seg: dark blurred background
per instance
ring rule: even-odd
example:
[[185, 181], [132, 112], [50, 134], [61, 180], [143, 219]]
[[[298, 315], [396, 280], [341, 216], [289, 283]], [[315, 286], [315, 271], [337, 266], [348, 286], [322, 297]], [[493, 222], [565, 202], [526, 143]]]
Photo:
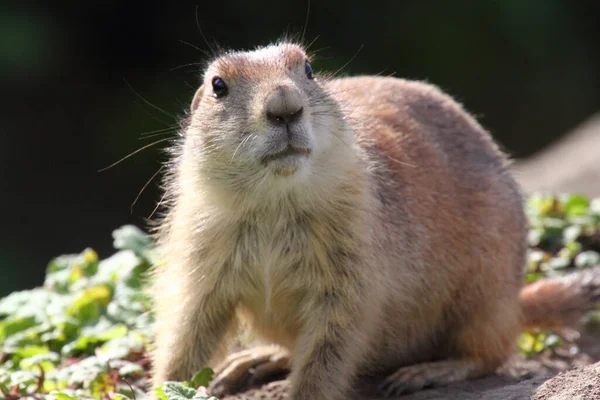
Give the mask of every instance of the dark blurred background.
[[[173, 2], [88, 0], [72, 3], [0, 2], [0, 67], [2, 102], [0, 109], [0, 203], [2, 236], [0, 242], [0, 295], [41, 284], [48, 259], [63, 253], [78, 252], [90, 245], [104, 257], [112, 252], [111, 230], [129, 222], [143, 227], [160, 197], [156, 182], [150, 183], [131, 211], [131, 205], [142, 187], [161, 165], [163, 143], [143, 151], [105, 172], [97, 171], [140, 147], [167, 136], [145, 137], [143, 133], [175, 127], [188, 105], [199, 80], [199, 67], [193, 64], [205, 60], [200, 49], [207, 49], [195, 20], [209, 39], [229, 48], [249, 48], [271, 42], [287, 32], [302, 32], [308, 1], [253, 1]], [[312, 65], [318, 70], [335, 70], [357, 55], [344, 70], [346, 74], [380, 73], [430, 81], [448, 91], [472, 111], [510, 153], [521, 159], [553, 141], [600, 109], [600, 2], [596, 0], [411, 1], [312, 1], [306, 36], [321, 57]]]

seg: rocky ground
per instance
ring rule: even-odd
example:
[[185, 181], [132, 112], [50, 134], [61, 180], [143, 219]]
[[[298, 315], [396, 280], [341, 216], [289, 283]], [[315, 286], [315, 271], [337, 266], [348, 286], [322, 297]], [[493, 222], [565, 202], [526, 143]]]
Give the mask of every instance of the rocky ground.
[[585, 194], [589, 196], [600, 196], [600, 113], [597, 113], [558, 141], [527, 159], [516, 162], [513, 168], [514, 175], [526, 192], [539, 191], [568, 192], [575, 192]]
[[[516, 353], [495, 375], [471, 381], [461, 382], [445, 388], [429, 389], [396, 398], [404, 400], [560, 400], [587, 400], [600, 399], [600, 335], [596, 333], [588, 333], [553, 350], [548, 350], [532, 358], [528, 358]], [[223, 398], [222, 400], [283, 400], [289, 388], [289, 381], [276, 381], [259, 388], [255, 388], [236, 395]], [[359, 389], [360, 393], [353, 397], [357, 399], [372, 400], [383, 399], [373, 395], [375, 384], [364, 383]], [[567, 334], [573, 336], [574, 331]]]

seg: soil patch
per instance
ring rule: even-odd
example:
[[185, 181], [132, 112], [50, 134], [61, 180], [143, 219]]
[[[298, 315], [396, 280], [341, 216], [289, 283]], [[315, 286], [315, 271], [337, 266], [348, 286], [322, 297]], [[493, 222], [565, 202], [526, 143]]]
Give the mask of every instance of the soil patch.
[[[553, 351], [548, 350], [530, 359], [515, 353], [500, 370], [497, 374], [476, 380], [460, 382], [449, 387], [425, 390], [395, 398], [405, 400], [567, 400], [600, 400], [600, 338], [599, 334], [581, 334], [576, 343], [566, 343]], [[258, 388], [250, 389], [243, 393], [223, 398], [222, 400], [284, 400], [289, 387], [289, 382], [284, 380], [270, 383]], [[360, 393], [352, 397], [356, 399], [369, 400], [384, 399], [373, 395], [376, 382], [364, 382], [359, 389]]]

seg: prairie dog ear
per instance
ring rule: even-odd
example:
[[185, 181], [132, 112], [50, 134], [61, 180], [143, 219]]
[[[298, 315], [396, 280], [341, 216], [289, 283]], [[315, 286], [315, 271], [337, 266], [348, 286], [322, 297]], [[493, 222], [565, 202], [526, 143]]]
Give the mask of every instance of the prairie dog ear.
[[202, 85], [196, 92], [193, 98], [191, 105], [191, 111], [194, 112], [198, 107], [202, 98], [204, 89], [204, 85]]

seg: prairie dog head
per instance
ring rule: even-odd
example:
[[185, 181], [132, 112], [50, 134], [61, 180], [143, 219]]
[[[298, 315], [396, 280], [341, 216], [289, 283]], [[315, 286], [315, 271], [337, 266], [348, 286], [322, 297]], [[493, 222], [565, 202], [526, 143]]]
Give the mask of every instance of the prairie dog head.
[[261, 48], [254, 51], [226, 53], [209, 64], [204, 74], [203, 83], [192, 101], [191, 122], [185, 133], [183, 155], [198, 173], [203, 174], [213, 184], [237, 191], [287, 191], [295, 187], [309, 188], [325, 178], [339, 172], [339, 164], [352, 159], [352, 135], [345, 126], [338, 106], [321, 84], [319, 77], [313, 76], [310, 60], [300, 46], [285, 43]]

